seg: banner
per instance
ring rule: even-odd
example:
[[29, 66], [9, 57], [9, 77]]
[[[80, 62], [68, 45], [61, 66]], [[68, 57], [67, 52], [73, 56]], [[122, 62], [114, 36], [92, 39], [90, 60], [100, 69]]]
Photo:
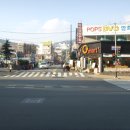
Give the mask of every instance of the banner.
[[119, 35], [123, 35], [126, 34], [124, 35], [130, 34], [130, 25], [126, 25], [126, 24], [121, 25], [115, 24], [117, 25], [112, 24], [114, 25], [104, 25], [106, 26], [102, 25], [104, 26], [100, 25], [96, 25], [84, 26], [83, 29], [83, 36], [89, 36], [104, 35], [115, 35], [115, 34]]

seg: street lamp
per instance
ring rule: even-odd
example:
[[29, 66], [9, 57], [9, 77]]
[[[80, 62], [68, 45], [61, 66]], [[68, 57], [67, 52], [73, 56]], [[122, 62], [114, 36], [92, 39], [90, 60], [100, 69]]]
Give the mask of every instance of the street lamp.
[[117, 40], [116, 35], [116, 23], [114, 23], [115, 27], [115, 78], [117, 78], [117, 64], [116, 66], [117, 62], [117, 42], [116, 38]]

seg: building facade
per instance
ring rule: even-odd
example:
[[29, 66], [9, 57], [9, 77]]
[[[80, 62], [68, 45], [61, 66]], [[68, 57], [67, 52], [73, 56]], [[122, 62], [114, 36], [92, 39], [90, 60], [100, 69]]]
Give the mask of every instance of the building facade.
[[[130, 67], [130, 25], [128, 24], [114, 24], [112, 25], [90, 25], [82, 26], [82, 30], [81, 28], [79, 29], [83, 31], [82, 32], [82, 36], [80, 34], [80, 38], [82, 37], [82, 42], [77, 42], [78, 46], [79, 44], [78, 52], [77, 57], [78, 55], [78, 59], [84, 59], [82, 65], [83, 68], [91, 66], [91, 68], [94, 62], [96, 68], [97, 67], [99, 70], [99, 72], [103, 72], [105, 66], [106, 67], [115, 67], [116, 64], [121, 67]], [[77, 39], [79, 38], [77, 34], [77, 38]], [[79, 23], [78, 25], [78, 29], [79, 27]], [[76, 33], [77, 33], [77, 29], [76, 31]], [[86, 66], [83, 65], [86, 64]]]

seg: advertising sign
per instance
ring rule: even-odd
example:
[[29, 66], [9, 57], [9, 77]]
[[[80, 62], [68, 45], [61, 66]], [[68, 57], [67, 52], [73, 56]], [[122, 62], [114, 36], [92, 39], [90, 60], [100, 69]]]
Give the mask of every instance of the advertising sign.
[[47, 42], [42, 42], [43, 46], [51, 46], [52, 42], [53, 41], [45, 41]]
[[82, 37], [83, 39], [82, 34], [82, 23], [78, 23], [78, 27], [76, 31], [76, 38], [77, 36], [76, 40], [78, 44], [81, 44], [82, 42]]
[[83, 29], [83, 34], [84, 36], [88, 36], [103, 35], [115, 35], [116, 32], [117, 35], [130, 34], [130, 25], [126, 25], [126, 24], [121, 25], [115, 24], [117, 25], [112, 24], [114, 25], [102, 25], [104, 26], [100, 25], [96, 25], [84, 26]]

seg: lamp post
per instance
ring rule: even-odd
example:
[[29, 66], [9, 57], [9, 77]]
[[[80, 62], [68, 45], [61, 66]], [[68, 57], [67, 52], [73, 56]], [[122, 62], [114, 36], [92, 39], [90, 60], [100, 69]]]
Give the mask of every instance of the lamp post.
[[116, 35], [116, 23], [114, 23], [115, 27], [115, 78], [117, 78], [117, 41], [116, 38], [117, 40]]

